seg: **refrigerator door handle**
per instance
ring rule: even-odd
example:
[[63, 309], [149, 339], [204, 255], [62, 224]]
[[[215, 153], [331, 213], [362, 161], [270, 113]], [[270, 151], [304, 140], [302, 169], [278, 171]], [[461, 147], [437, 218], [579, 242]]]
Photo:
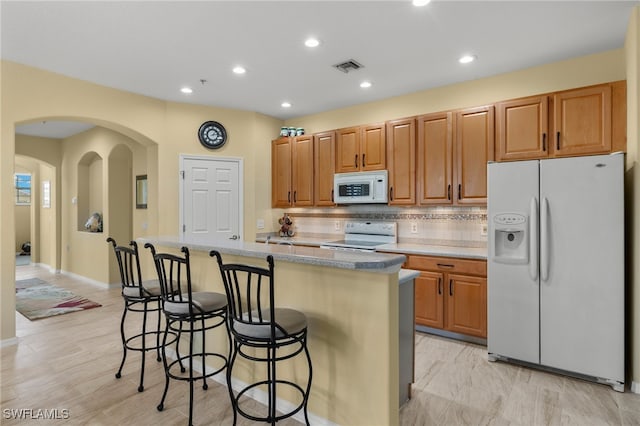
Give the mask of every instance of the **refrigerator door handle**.
[[540, 276], [543, 281], [547, 281], [549, 273], [549, 234], [548, 223], [549, 207], [547, 198], [543, 196], [542, 201], [540, 216]]
[[529, 248], [530, 253], [529, 274], [532, 280], [536, 281], [538, 278], [538, 271], [539, 267], [538, 262], [538, 201], [536, 197], [533, 197], [530, 202], [530, 208], [529, 231], [530, 235], [529, 240], [530, 243]]

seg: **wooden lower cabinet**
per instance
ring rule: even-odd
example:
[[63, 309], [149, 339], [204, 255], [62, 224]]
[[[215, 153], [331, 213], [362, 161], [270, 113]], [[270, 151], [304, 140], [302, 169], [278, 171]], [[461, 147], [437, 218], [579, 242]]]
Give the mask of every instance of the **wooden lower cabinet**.
[[482, 260], [410, 255], [406, 264], [407, 268], [421, 271], [420, 275], [415, 281], [415, 317], [416, 324], [486, 339], [487, 333], [487, 296], [486, 261]]
[[416, 323], [422, 325], [435, 328], [444, 328], [444, 297], [443, 288], [444, 274], [436, 272], [421, 271], [420, 276], [415, 279], [414, 284], [415, 291], [414, 308]]
[[487, 309], [486, 286], [487, 282], [486, 278], [469, 276], [456, 274], [448, 274], [448, 288], [446, 294], [446, 315], [445, 328], [450, 331], [486, 338], [487, 334]]

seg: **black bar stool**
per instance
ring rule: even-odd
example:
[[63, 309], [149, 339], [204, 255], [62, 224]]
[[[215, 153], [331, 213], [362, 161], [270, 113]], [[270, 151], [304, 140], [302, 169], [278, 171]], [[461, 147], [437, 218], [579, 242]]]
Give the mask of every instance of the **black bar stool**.
[[[138, 351], [142, 352], [140, 375], [139, 393], [144, 390], [144, 384], [145, 360], [147, 351], [156, 350], [157, 354], [157, 362], [161, 361], [160, 346], [160, 336], [162, 332], [160, 324], [161, 298], [160, 283], [156, 280], [142, 281], [137, 242], [131, 241], [128, 246], [118, 246], [115, 240], [109, 236], [106, 241], [112, 244], [119, 268], [122, 285], [122, 294], [125, 304], [122, 316], [120, 328], [123, 348], [123, 355], [121, 363], [115, 377], [119, 379], [125, 362], [128, 350]], [[126, 338], [125, 327], [125, 320], [128, 312], [143, 312], [142, 332]], [[148, 312], [157, 312], [157, 328], [152, 331], [147, 331], [147, 316]], [[147, 345], [147, 336], [155, 336], [155, 344]], [[151, 302], [152, 306], [148, 307]]]
[[[166, 253], [157, 253], [153, 245], [146, 242], [145, 247], [150, 249], [153, 256], [160, 284], [166, 324], [162, 347], [166, 381], [162, 398], [157, 408], [161, 412], [164, 408], [164, 402], [168, 391], [170, 379], [188, 381], [190, 386], [189, 413], [189, 425], [193, 424], [194, 381], [203, 380], [203, 390], [208, 389], [207, 378], [219, 373], [227, 367], [231, 349], [231, 335], [228, 328], [227, 317], [227, 297], [223, 294], [212, 292], [193, 292], [190, 271], [189, 251], [187, 247], [182, 247], [181, 251], [184, 257]], [[229, 350], [226, 355], [206, 351], [206, 331], [223, 326], [229, 340]], [[182, 333], [188, 333], [188, 353], [181, 355], [180, 346]], [[166, 353], [167, 347], [175, 343], [175, 360], [168, 363]], [[202, 337], [200, 350], [194, 349], [194, 336], [198, 332]], [[200, 364], [202, 371], [197, 371], [198, 366], [194, 366], [194, 360]], [[206, 362], [217, 363], [212, 367]], [[207, 367], [211, 368], [207, 373]]]
[[[312, 364], [307, 345], [307, 320], [305, 314], [292, 309], [275, 307], [274, 284], [274, 261], [271, 255], [267, 256], [268, 269], [238, 264], [223, 264], [221, 254], [213, 249], [209, 256], [216, 257], [226, 291], [229, 308], [229, 320], [231, 332], [234, 338], [233, 351], [227, 372], [227, 383], [234, 411], [234, 426], [237, 421], [237, 413], [253, 421], [261, 421], [273, 424], [294, 415], [302, 409], [304, 413], [306, 424], [309, 425], [307, 405], [312, 381]], [[267, 379], [250, 384], [235, 394], [231, 386], [232, 369], [238, 354], [248, 360], [267, 363]], [[287, 380], [278, 379], [276, 372], [277, 362], [292, 358], [303, 352], [306, 356], [309, 372], [306, 390], [297, 384]], [[267, 415], [261, 416], [248, 413], [239, 406], [240, 400], [245, 393], [260, 386], [267, 387], [268, 400]], [[292, 387], [300, 393], [301, 401], [299, 405], [288, 413], [276, 415], [277, 385]], [[252, 353], [245, 352], [247, 348], [261, 349]], [[283, 355], [277, 352], [282, 348], [288, 348]]]

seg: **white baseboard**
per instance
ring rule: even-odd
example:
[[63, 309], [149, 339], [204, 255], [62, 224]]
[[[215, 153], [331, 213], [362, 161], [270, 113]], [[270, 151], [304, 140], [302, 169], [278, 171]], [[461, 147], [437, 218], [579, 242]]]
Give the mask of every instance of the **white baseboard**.
[[110, 284], [95, 280], [88, 278], [87, 277], [63, 270], [59, 270], [57, 273], [71, 277], [75, 279], [104, 289], [118, 288], [122, 287], [120, 283], [116, 283]]
[[18, 342], [18, 338], [16, 337], [12, 337], [14, 338], [5, 339], [0, 341], [0, 348], [7, 347], [7, 346], [16, 345]]
[[631, 392], [636, 394], [640, 394], [640, 382], [634, 381], [631, 382], [630, 390]]
[[[245, 395], [266, 406], [268, 403], [268, 396], [267, 392], [255, 388], [245, 393]], [[309, 412], [308, 414], [310, 424], [314, 425], [335, 426], [339, 425], [324, 418]], [[291, 411], [297, 407], [290, 402], [277, 397], [276, 404], [277, 410], [281, 412], [286, 412]], [[212, 379], [227, 387], [226, 372], [221, 372], [211, 377]], [[247, 386], [248, 384], [238, 379], [232, 378], [232, 389], [239, 391]], [[304, 412], [300, 411], [291, 417], [303, 424], [305, 424]], [[203, 371], [201, 362], [197, 359], [193, 361], [194, 369], [200, 373]], [[174, 349], [167, 348], [166, 351], [168, 357], [175, 360], [176, 358]]]

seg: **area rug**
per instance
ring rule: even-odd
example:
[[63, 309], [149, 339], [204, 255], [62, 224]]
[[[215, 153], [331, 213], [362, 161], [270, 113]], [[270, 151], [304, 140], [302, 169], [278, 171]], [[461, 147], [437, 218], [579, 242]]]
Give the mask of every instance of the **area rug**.
[[38, 278], [33, 278], [29, 279], [21, 280], [16, 281], [16, 310], [30, 320], [34, 320], [89, 309], [102, 306], [101, 305], [88, 299], [76, 295], [69, 290], [52, 285]]

